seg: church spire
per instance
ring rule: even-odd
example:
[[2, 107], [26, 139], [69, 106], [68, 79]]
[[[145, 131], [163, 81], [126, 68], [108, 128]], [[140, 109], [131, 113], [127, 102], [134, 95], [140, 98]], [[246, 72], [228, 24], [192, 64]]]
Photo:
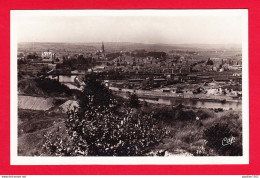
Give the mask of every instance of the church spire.
[[102, 52], [105, 52], [104, 43], [102, 41], [102, 47], [101, 48]]

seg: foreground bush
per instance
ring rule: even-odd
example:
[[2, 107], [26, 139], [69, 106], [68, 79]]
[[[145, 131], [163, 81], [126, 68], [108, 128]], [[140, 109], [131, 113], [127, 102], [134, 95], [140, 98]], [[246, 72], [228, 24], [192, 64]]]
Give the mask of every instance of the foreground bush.
[[100, 109], [93, 107], [92, 110], [85, 111], [85, 115], [82, 119], [77, 113], [77, 109], [68, 112], [68, 116], [65, 121], [67, 133], [68, 134], [66, 138], [62, 137], [52, 140], [51, 135], [46, 135], [46, 141], [44, 147], [50, 154], [66, 156], [88, 155], [89, 156], [138, 156], [143, 155], [148, 152], [150, 147], [156, 145], [165, 135], [165, 130], [160, 128], [157, 120], [148, 115], [142, 115], [134, 114], [130, 111], [120, 116], [116, 115], [108, 108], [100, 110]]
[[[222, 117], [213, 125], [205, 130], [203, 136], [206, 141], [207, 141], [206, 146], [208, 149], [214, 151], [217, 155], [230, 156], [241, 156], [242, 154], [242, 123], [240, 118], [236, 115], [231, 114]], [[229, 140], [226, 139], [231, 139]]]
[[[50, 133], [45, 135], [45, 143], [43, 147], [47, 154], [51, 155], [68, 156], [140, 156], [145, 154], [150, 151], [151, 147], [158, 144], [165, 135], [165, 129], [161, 128], [157, 120], [150, 115], [146, 114], [136, 114], [131, 110], [124, 108], [124, 110], [118, 111], [116, 109], [118, 103], [102, 84], [92, 76], [87, 76], [85, 82], [89, 85], [86, 85], [83, 95], [80, 99], [80, 107], [67, 112], [67, 117], [65, 120], [67, 134], [54, 139]], [[102, 98], [106, 101], [101, 102], [101, 98], [104, 97], [104, 92], [108, 99]]]

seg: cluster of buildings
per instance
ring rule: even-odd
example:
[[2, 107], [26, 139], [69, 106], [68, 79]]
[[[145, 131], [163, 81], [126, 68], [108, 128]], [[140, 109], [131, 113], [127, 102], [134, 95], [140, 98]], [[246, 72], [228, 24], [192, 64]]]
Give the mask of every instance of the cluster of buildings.
[[102, 49], [97, 51], [98, 54], [102, 54], [102, 58], [98, 57], [98, 66], [94, 67], [94, 71], [98, 72], [111, 71], [115, 71], [123, 73], [138, 74], [146, 73], [155, 74], [160, 73], [173, 74], [188, 75], [192, 73], [201, 72], [217, 72], [232, 71], [236, 71], [236, 76], [239, 76], [242, 70], [242, 60], [237, 60], [217, 58], [210, 58], [207, 60], [199, 61], [190, 57], [186, 57], [185, 55], [179, 56], [176, 60], [175, 56], [167, 55], [167, 58], [157, 58], [152, 56], [138, 57], [132, 56], [127, 52], [121, 52], [121, 55], [117, 57], [112, 60], [108, 60], [105, 56], [104, 49], [104, 45], [102, 42]]
[[[182, 83], [184, 82], [192, 84], [200, 83], [221, 82], [227, 83], [230, 82], [242, 84], [242, 67], [241, 60], [237, 60], [218, 58], [210, 58], [203, 60], [197, 60], [191, 57], [190, 54], [186, 55], [184, 53], [171, 55], [167, 53], [166, 57], [159, 57], [149, 56], [137, 57], [132, 55], [128, 52], [121, 52], [114, 58], [110, 60], [105, 56], [111, 54], [105, 51], [104, 43], [102, 41], [101, 49], [92, 54], [88, 54], [88, 56], [95, 60], [98, 65], [88, 70], [95, 72], [103, 72], [116, 71], [128, 78], [129, 85], [132, 86], [138, 85], [144, 88], [155, 86], [159, 86], [166, 85], [170, 83]], [[58, 56], [55, 52], [47, 50], [42, 52], [40, 57], [31, 60], [31, 63], [43, 65], [51, 70], [55, 70], [57, 64], [63, 63], [63, 60], [69, 60], [71, 56]], [[72, 58], [78, 58], [82, 55], [78, 54]], [[24, 55], [20, 55], [20, 59], [24, 59]]]
[[[203, 61], [199, 61], [192, 59], [186, 59], [182, 56], [177, 60], [173, 58], [168, 58], [164, 59], [151, 57], [152, 56], [144, 57], [134, 57], [127, 55], [123, 54], [116, 58], [111, 61], [105, 61], [100, 65], [95, 67], [94, 71], [97, 72], [111, 71], [116, 71], [125, 75], [128, 75], [131, 80], [133, 79], [132, 83], [148, 83], [143, 79], [150, 79], [151, 77], [154, 79], [153, 83], [161, 83], [162, 85], [173, 82], [173, 83], [184, 82], [194, 84], [199, 83], [222, 82], [226, 83], [231, 82], [238, 83], [242, 84], [242, 67], [241, 62], [237, 61], [233, 61], [229, 59], [211, 58], [207, 60]], [[144, 84], [140, 84], [141, 86]]]

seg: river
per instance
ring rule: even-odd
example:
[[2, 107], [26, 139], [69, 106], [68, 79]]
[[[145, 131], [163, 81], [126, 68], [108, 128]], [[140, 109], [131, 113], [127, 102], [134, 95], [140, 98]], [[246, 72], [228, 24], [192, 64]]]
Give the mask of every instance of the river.
[[215, 109], [222, 108], [225, 110], [229, 110], [230, 109], [235, 110], [242, 111], [242, 101], [240, 100], [229, 100], [225, 102], [221, 102], [216, 100], [212, 100], [208, 101], [204, 100], [188, 98], [184, 98], [179, 95], [179, 97], [174, 97], [170, 94], [165, 93], [156, 91], [134, 90], [132, 89], [123, 89], [119, 90], [118, 88], [113, 87], [109, 87], [112, 91], [116, 92], [119, 95], [127, 99], [129, 95], [128, 92], [132, 93], [134, 92], [137, 94], [141, 101], [145, 101], [149, 103], [160, 104], [170, 105], [177, 106], [178, 104], [182, 104], [186, 106], [189, 106], [199, 108], [211, 108]]
[[[191, 99], [191, 96], [185, 94], [185, 97], [183, 98], [182, 94], [177, 94], [167, 93], [160, 91], [151, 91], [141, 90], [127, 89], [123, 89], [119, 90], [119, 88], [113, 87], [109, 87], [109, 89], [110, 89], [119, 95], [125, 98], [128, 98], [128, 92], [131, 93], [135, 92], [138, 96], [139, 96], [140, 100], [150, 103], [158, 104], [173, 105], [175, 106], [179, 104], [185, 104], [183, 105], [199, 108], [214, 108], [212, 109], [223, 108], [224, 110], [228, 110], [230, 109], [235, 110], [242, 111], [242, 102], [241, 100], [237, 100], [227, 99], [229, 97], [223, 96], [217, 96], [215, 97], [221, 100], [225, 99], [227, 100], [226, 102], [222, 102], [215, 100], [207, 101], [207, 99]], [[75, 76], [70, 76], [62, 75], [59, 77], [59, 81], [67, 86], [72, 89], [80, 89], [75, 86], [71, 84], [75, 83]], [[211, 98], [215, 96], [207, 96]], [[51, 76], [48, 77], [52, 78]]]
[[[65, 75], [60, 75], [59, 78], [59, 82], [64, 84], [65, 83], [74, 83], [75, 82], [76, 74], [75, 76]], [[58, 77], [56, 76], [49, 75], [49, 78], [52, 79], [56, 79], [56, 81]]]
[[158, 101], [154, 100], [144, 99], [146, 102], [164, 104], [169, 105], [173, 105], [175, 106], [179, 104], [182, 104], [186, 106], [190, 106], [198, 108], [212, 108], [216, 109], [219, 108], [223, 108], [224, 110], [228, 110], [231, 108], [234, 110], [242, 110], [242, 102], [236, 101], [228, 101], [224, 103], [211, 101], [207, 101], [193, 100], [185, 98], [186, 99], [172, 98], [159, 98]]

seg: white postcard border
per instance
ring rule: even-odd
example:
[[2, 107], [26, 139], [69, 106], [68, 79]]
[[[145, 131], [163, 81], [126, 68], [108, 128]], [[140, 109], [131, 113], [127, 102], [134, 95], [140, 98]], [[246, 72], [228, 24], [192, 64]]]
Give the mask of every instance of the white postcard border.
[[[249, 88], [248, 77], [248, 9], [235, 9], [231, 10], [11, 10], [11, 32], [10, 47], [11, 51], [10, 68], [10, 79], [11, 77], [10, 86], [11, 99], [10, 102], [10, 127], [10, 149], [11, 155], [10, 159], [11, 165], [189, 165], [187, 164], [194, 165], [231, 164], [249, 164], [249, 101], [248, 86]], [[165, 157], [35, 157], [17, 156], [17, 150], [18, 144], [17, 123], [18, 115], [17, 110], [18, 106], [17, 81], [17, 35], [16, 20], [22, 20], [22, 18], [29, 16], [104, 16], [102, 15], [111, 16], [241, 16], [242, 18], [243, 35], [242, 52], [242, 100], [242, 113], [243, 143], [243, 156], [224, 156], [202, 157], [198, 156], [194, 157], [177, 156]]]

